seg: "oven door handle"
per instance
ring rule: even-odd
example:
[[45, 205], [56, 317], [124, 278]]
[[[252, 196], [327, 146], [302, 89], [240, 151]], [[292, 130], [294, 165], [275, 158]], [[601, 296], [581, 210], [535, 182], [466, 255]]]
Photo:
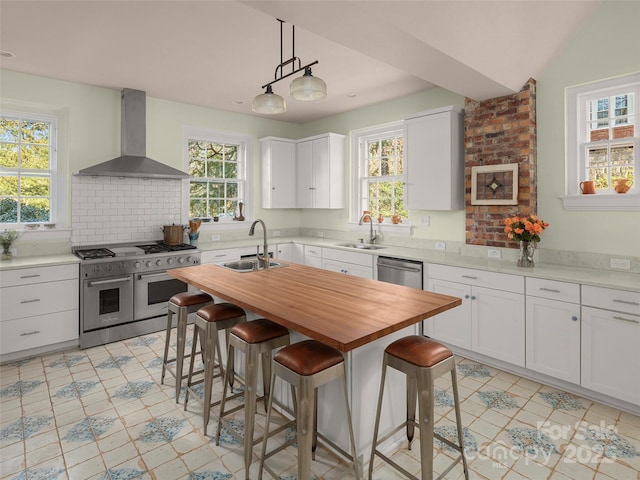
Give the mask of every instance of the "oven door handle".
[[126, 277], [96, 281], [89, 281], [87, 285], [89, 286], [87, 287], [92, 287], [98, 285], [110, 284], [111, 283], [130, 282], [132, 277], [128, 276]]
[[143, 274], [139, 274], [138, 276], [138, 280], [142, 280], [148, 278], [164, 276], [167, 276], [166, 272], [158, 272], [160, 273]]

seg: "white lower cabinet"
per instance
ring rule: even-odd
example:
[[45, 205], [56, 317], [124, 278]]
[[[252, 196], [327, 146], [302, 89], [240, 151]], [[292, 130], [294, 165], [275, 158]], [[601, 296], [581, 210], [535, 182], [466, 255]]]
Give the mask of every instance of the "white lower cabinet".
[[322, 269], [364, 278], [373, 279], [373, 255], [328, 248], [323, 248], [323, 256]]
[[463, 284], [436, 279], [429, 278], [427, 285], [427, 290], [437, 293], [462, 298], [462, 305], [446, 311], [424, 321], [424, 330], [426, 335], [443, 342], [447, 344], [471, 350], [471, 287]]
[[288, 261], [296, 263], [304, 263], [304, 246], [296, 243], [290, 242], [291, 243], [278, 244], [274, 253], [275, 258], [279, 260]]
[[305, 245], [304, 248], [304, 265], [320, 268], [322, 268], [322, 248], [320, 247]]
[[640, 361], [640, 294], [612, 289], [583, 286], [582, 291], [583, 304], [582, 309], [582, 331], [581, 340], [582, 354], [581, 383], [583, 387], [638, 405], [640, 404], [640, 376], [637, 371]]
[[77, 341], [79, 334], [79, 266], [75, 264], [17, 269], [0, 272], [0, 351], [1, 355], [12, 354], [32, 349], [39, 349], [42, 353], [49, 347], [60, 343]]
[[464, 301], [461, 306], [424, 321], [425, 334], [443, 342], [469, 349], [478, 353], [519, 366], [525, 366], [525, 319], [524, 280], [522, 276], [483, 271], [479, 270], [432, 264], [428, 265], [428, 290], [460, 297]]
[[580, 288], [578, 284], [531, 278], [526, 278], [526, 367], [531, 370], [576, 384], [580, 384], [580, 335], [581, 331], [580, 312]]
[[235, 248], [229, 249], [223, 249], [217, 250], [203, 251], [201, 255], [201, 264], [209, 264], [213, 263], [218, 264], [240, 260], [241, 255], [239, 249]]

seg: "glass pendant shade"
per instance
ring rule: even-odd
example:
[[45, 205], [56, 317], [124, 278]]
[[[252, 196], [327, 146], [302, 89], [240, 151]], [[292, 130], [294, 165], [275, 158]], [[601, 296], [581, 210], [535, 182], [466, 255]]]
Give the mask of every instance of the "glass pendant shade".
[[327, 93], [326, 83], [320, 78], [312, 76], [311, 68], [306, 68], [304, 75], [295, 79], [290, 85], [290, 96], [296, 100], [305, 101], [311, 101], [320, 100], [326, 97]]
[[258, 95], [253, 99], [252, 106], [252, 110], [257, 113], [268, 114], [278, 114], [286, 112], [286, 104], [284, 99], [281, 95], [274, 94], [270, 84], [266, 89], [265, 93]]

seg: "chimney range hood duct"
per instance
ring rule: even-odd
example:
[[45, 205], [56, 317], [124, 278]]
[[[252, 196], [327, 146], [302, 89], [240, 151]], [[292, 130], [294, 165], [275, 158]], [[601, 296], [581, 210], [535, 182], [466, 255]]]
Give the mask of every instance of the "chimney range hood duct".
[[124, 88], [121, 94], [121, 156], [81, 170], [77, 175], [95, 176], [138, 177], [147, 178], [180, 179], [190, 178], [190, 175], [186, 173], [157, 161], [146, 157], [146, 94], [142, 91]]

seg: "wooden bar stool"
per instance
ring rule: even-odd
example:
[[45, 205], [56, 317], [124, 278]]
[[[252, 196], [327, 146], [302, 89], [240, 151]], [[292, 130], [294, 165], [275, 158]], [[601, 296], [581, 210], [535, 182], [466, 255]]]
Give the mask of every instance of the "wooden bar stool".
[[[188, 319], [188, 315], [195, 312], [202, 307], [214, 303], [213, 298], [208, 294], [201, 292], [182, 292], [171, 297], [168, 303], [167, 323], [164, 354], [163, 359], [161, 378], [162, 385], [167, 371], [175, 378], [176, 403], [178, 403], [179, 396], [182, 384], [182, 380], [187, 377], [183, 373], [183, 366], [185, 355], [186, 334]], [[173, 315], [177, 313], [176, 331], [177, 329], [177, 338], [176, 357], [171, 359], [168, 358]], [[175, 362], [175, 371], [173, 365]]]
[[[292, 395], [295, 406], [295, 419], [286, 426], [296, 423], [297, 436], [266, 454], [266, 450], [273, 399], [269, 397], [266, 423], [258, 479], [261, 480], [264, 467], [276, 478], [280, 478], [265, 464], [265, 460], [297, 441], [298, 480], [307, 480], [311, 478], [311, 462], [315, 455], [318, 437], [339, 452], [346, 458], [352, 461], [356, 480], [359, 479], [356, 451], [347, 391], [346, 379], [343, 355], [337, 350], [314, 340], [307, 340], [285, 347], [276, 353], [273, 360], [273, 369], [270, 386], [273, 390], [277, 375], [292, 386]], [[347, 420], [351, 446], [351, 454], [344, 451], [317, 431], [317, 387], [341, 377], [342, 379]], [[295, 388], [298, 394], [296, 399]]]
[[[421, 480], [429, 480], [433, 479], [433, 442], [434, 436], [444, 443], [461, 453], [456, 459], [437, 479], [442, 479], [462, 460], [465, 478], [469, 478], [468, 467], [464, 453], [463, 434], [456, 376], [456, 367], [452, 352], [444, 345], [423, 336], [411, 335], [392, 342], [385, 350], [370, 462], [369, 467], [369, 478], [372, 479], [373, 463], [376, 455], [411, 479], [419, 480], [377, 449], [378, 445], [406, 426], [410, 450], [415, 426], [420, 429]], [[378, 441], [378, 433], [387, 365], [405, 374], [407, 385], [407, 420]], [[451, 374], [459, 446], [434, 432], [434, 380], [448, 372]], [[415, 422], [416, 396], [417, 396], [420, 422]]]
[[[204, 433], [206, 436], [210, 415], [210, 409], [220, 402], [211, 403], [213, 380], [218, 377], [224, 375], [219, 339], [219, 331], [225, 331], [226, 341], [229, 345], [229, 330], [238, 324], [246, 321], [246, 315], [243, 309], [230, 303], [220, 303], [205, 306], [198, 310], [196, 315], [187, 381], [184, 404], [184, 409], [186, 410], [189, 397], [189, 393], [193, 393], [195, 397], [199, 398], [192, 388], [196, 384], [204, 383], [204, 391], [202, 400], [203, 408]], [[196, 352], [196, 346], [199, 335], [203, 346], [204, 368], [194, 373], [194, 367]], [[230, 380], [232, 386], [234, 377], [234, 364], [233, 357], [228, 357], [226, 370], [231, 371]], [[221, 372], [214, 376], [216, 351], [218, 356], [218, 366]], [[193, 382], [193, 375], [203, 373], [203, 378]]]
[[[254, 426], [257, 397], [257, 386], [258, 378], [257, 371], [259, 358], [262, 357], [262, 364], [264, 399], [270, 398], [269, 379], [271, 375], [271, 354], [274, 349], [289, 345], [290, 341], [288, 329], [267, 319], [259, 319], [239, 324], [233, 327], [230, 332], [228, 351], [228, 358], [233, 358], [236, 349], [245, 353], [245, 381], [244, 404], [225, 411], [225, 405], [226, 401], [243, 394], [241, 393], [227, 399], [227, 386], [231, 380], [231, 371], [226, 369], [223, 396], [221, 402], [216, 444], [219, 445], [223, 417], [244, 408], [244, 451], [245, 471], [246, 479], [249, 480], [249, 469], [251, 461], [253, 445], [261, 440], [254, 441]], [[235, 434], [229, 425], [229, 432]]]

